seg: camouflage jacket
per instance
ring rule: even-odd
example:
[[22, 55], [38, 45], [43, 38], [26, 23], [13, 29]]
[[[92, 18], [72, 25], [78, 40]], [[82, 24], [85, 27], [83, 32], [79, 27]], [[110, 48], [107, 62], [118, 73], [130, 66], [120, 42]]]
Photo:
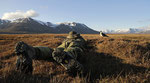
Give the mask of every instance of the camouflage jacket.
[[85, 41], [82, 37], [78, 37], [80, 38], [72, 39], [68, 38], [63, 41], [63, 43], [59, 46], [58, 47], [59, 49], [64, 50], [64, 51], [69, 53], [73, 58], [77, 58], [77, 55], [78, 57], [80, 53], [83, 52], [85, 45]]

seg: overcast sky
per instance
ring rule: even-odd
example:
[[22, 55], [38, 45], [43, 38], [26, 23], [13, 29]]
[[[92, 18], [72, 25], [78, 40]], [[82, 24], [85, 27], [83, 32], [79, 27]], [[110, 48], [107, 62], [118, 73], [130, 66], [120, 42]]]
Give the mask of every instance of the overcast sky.
[[53, 23], [62, 22], [77, 22], [86, 24], [88, 26], [93, 29], [100, 31], [100, 30], [109, 29], [120, 29], [135, 28], [139, 27], [148, 26], [150, 25], [150, 0], [0, 0], [0, 18], [7, 19], [13, 19], [23, 17], [30, 17], [43, 21], [48, 21]]

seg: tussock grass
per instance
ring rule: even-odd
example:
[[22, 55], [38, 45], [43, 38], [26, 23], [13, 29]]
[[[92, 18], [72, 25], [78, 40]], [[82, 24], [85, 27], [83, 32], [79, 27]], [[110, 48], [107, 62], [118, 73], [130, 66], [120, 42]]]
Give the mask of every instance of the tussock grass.
[[69, 76], [65, 71], [62, 66], [61, 66], [55, 62], [48, 60], [34, 60], [33, 63], [34, 70], [32, 75], [26, 74], [22, 74], [15, 69], [15, 63], [16, 57], [13, 53], [15, 44], [19, 41], [23, 41], [33, 46], [47, 46], [52, 48], [56, 48], [64, 40], [67, 35], [68, 34], [23, 34], [11, 35], [1, 34], [0, 37], [0, 82], [5, 83], [11, 83], [9, 82], [18, 83], [71, 83], [88, 83], [92, 82], [103, 83], [107, 82], [108, 83], [135, 83], [133, 82], [140, 83], [146, 83], [150, 82], [150, 35], [148, 34], [109, 34], [107, 39], [99, 36], [100, 35], [94, 34], [84, 34], [82, 35], [87, 41], [85, 52], [79, 59], [80, 63], [82, 63], [85, 68], [83, 75], [78, 75], [75, 77]]

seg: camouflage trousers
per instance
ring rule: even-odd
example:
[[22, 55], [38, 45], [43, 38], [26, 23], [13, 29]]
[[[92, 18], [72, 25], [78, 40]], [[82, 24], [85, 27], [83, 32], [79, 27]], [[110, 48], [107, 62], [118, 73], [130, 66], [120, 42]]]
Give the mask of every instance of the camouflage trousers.
[[18, 57], [16, 63], [16, 65], [17, 69], [21, 71], [21, 72], [28, 73], [32, 73], [33, 69], [32, 62], [33, 59], [39, 59], [52, 58], [57, 62], [63, 66], [68, 72], [81, 72], [83, 69], [82, 63], [81, 65], [77, 60], [77, 59], [83, 51], [81, 48], [77, 47], [70, 47], [66, 49], [62, 48], [57, 48], [54, 50], [50, 48], [46, 47], [39, 46], [33, 47], [28, 45], [23, 42], [19, 42], [18, 45], [17, 45], [15, 50]]

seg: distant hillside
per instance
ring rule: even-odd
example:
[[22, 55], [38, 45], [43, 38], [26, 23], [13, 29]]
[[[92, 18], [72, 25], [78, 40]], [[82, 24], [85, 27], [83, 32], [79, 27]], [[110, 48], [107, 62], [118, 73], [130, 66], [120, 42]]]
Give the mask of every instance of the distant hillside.
[[0, 33], [67, 33], [73, 30], [73, 31], [77, 31], [78, 33], [87, 34], [94, 34], [98, 33], [98, 32], [92, 29], [91, 29], [85, 25], [80, 23], [72, 22], [68, 23], [70, 22], [58, 23], [60, 24], [54, 24], [50, 22], [44, 22], [40, 21], [30, 18], [19, 18], [21, 19], [17, 19], [11, 22], [12, 21], [4, 20], [0, 20]]
[[127, 29], [123, 29], [109, 30], [103, 30], [103, 32], [108, 33], [122, 34], [127, 34], [131, 33], [134, 34], [132, 33], [141, 34], [149, 34], [150, 32], [150, 26], [146, 26], [146, 27], [132, 28]]
[[6, 27], [11, 21], [7, 20], [1, 20], [0, 18], [0, 29], [2, 29]]

